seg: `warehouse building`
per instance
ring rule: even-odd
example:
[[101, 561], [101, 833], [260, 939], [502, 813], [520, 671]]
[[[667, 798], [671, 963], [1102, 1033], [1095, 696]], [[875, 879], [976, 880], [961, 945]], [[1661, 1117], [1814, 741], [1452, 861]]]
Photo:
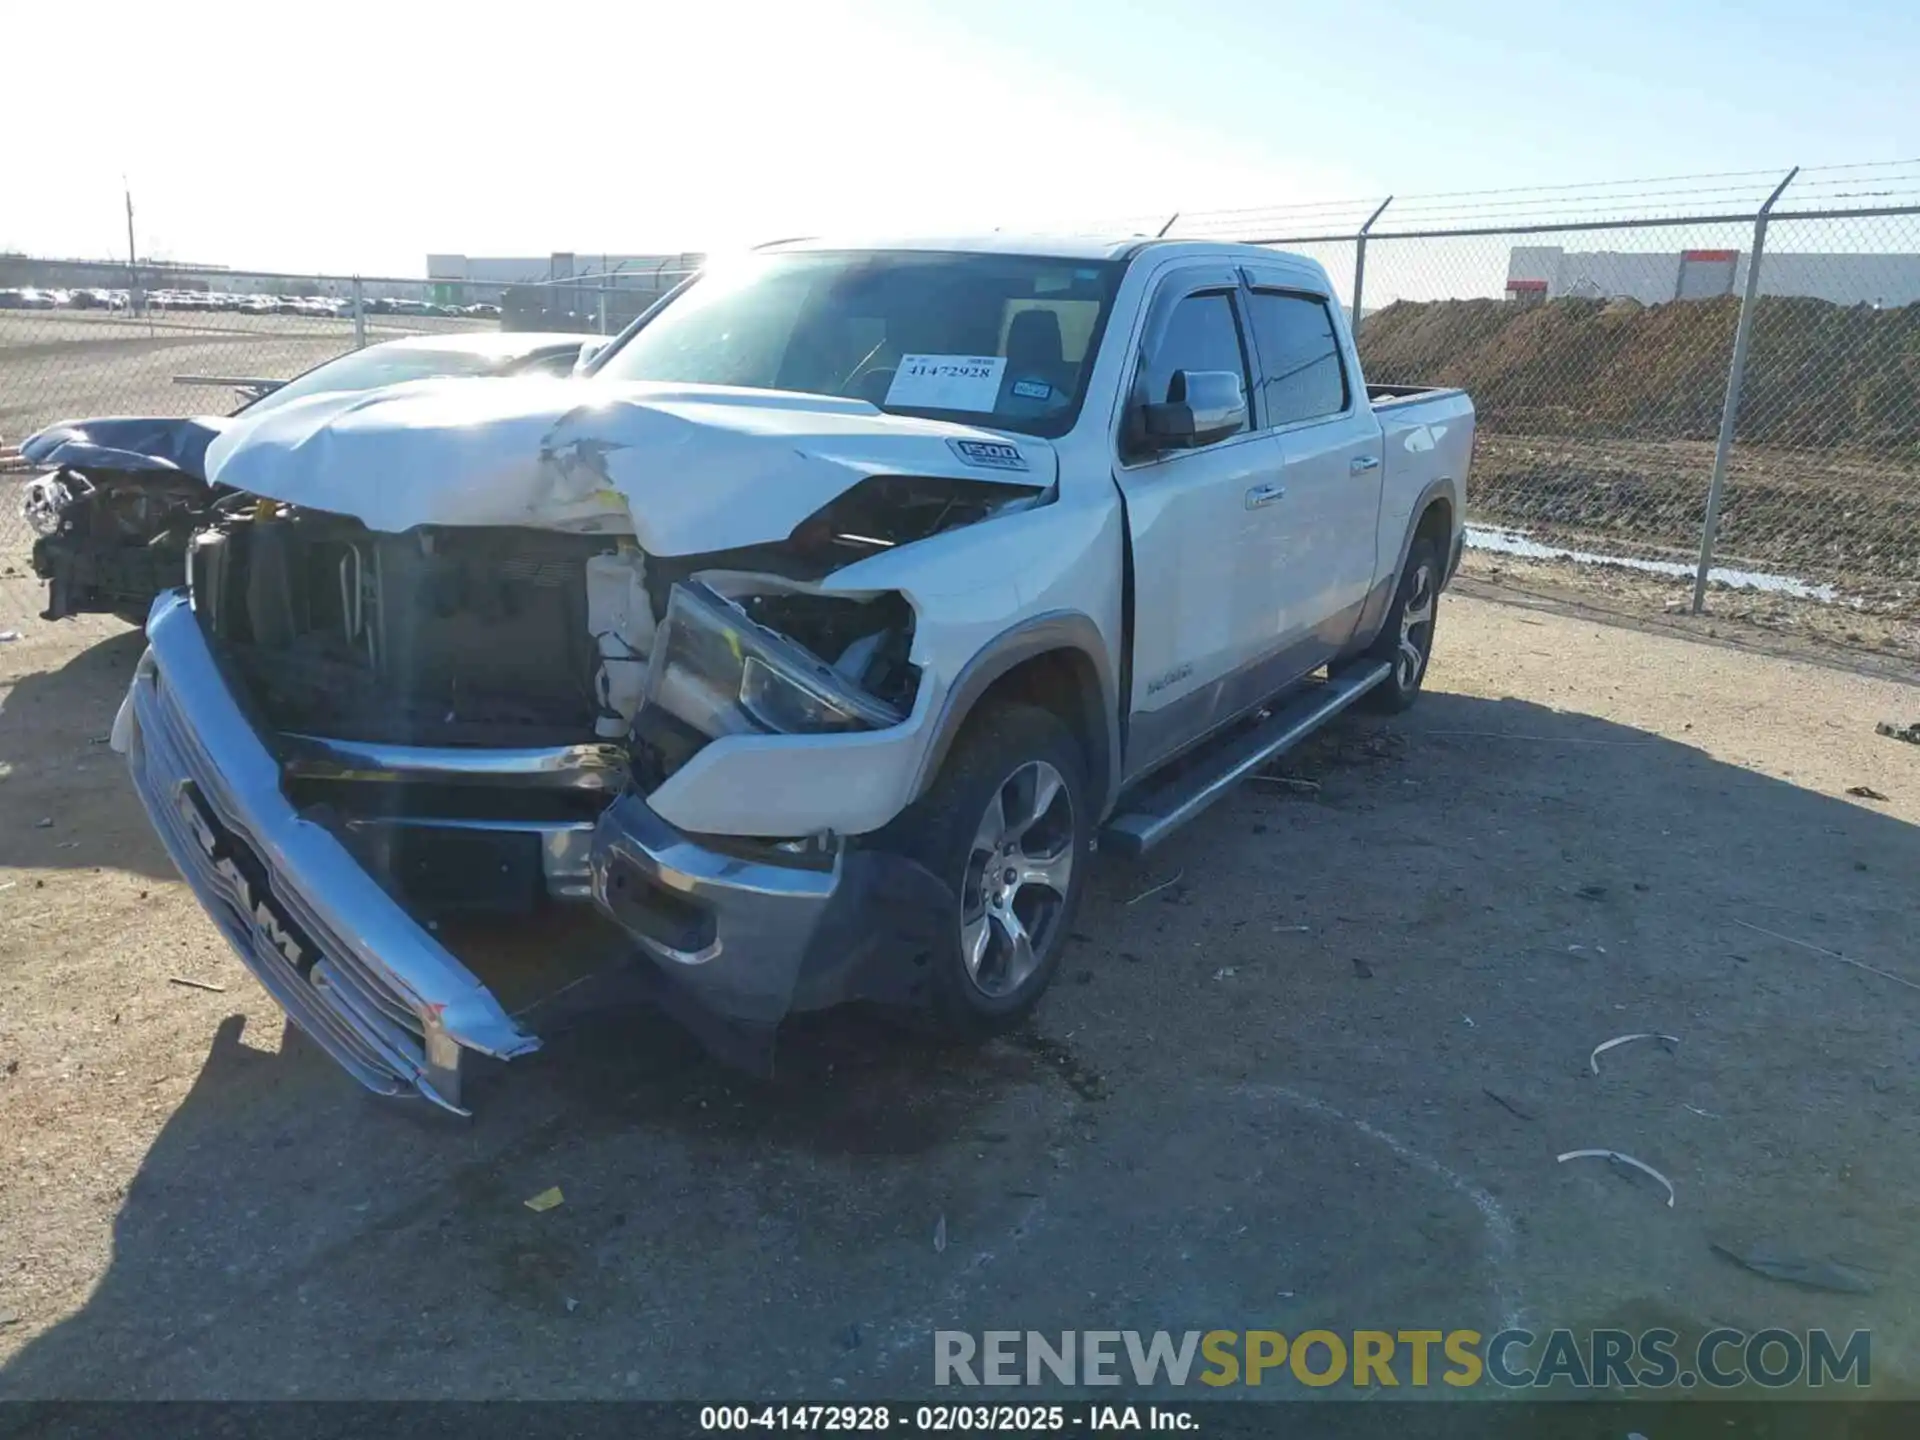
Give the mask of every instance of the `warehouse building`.
[[[1692, 249], [1675, 252], [1573, 252], [1554, 245], [1512, 247], [1505, 293], [1518, 303], [1560, 297], [1631, 298], [1646, 304], [1742, 294], [1746, 283], [1747, 254], [1735, 249]], [[1920, 301], [1920, 254], [1799, 253], [1768, 250], [1762, 263], [1760, 290], [1763, 295], [1814, 297], [1847, 306], [1900, 307]]]

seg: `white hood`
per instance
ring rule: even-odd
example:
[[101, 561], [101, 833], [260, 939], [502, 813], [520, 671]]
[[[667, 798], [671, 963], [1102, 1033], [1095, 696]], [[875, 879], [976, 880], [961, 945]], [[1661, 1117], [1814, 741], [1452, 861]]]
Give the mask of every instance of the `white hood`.
[[531, 378], [422, 380], [364, 393], [318, 395], [235, 420], [207, 451], [209, 480], [268, 498], [356, 518], [377, 531], [400, 532], [420, 525], [529, 527], [576, 531], [632, 531], [643, 549], [657, 555], [695, 554], [784, 539], [800, 521], [866, 477], [878, 474], [967, 476], [1050, 486], [1057, 464], [1047, 442], [953, 423], [890, 415], [861, 400], [720, 387]]

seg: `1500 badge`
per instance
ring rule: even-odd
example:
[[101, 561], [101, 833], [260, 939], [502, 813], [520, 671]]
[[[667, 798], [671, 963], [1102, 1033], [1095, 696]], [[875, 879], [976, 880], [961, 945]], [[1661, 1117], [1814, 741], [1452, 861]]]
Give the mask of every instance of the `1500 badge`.
[[947, 441], [956, 454], [964, 463], [989, 468], [1027, 472], [1030, 467], [1017, 446], [1012, 443], [955, 439]]

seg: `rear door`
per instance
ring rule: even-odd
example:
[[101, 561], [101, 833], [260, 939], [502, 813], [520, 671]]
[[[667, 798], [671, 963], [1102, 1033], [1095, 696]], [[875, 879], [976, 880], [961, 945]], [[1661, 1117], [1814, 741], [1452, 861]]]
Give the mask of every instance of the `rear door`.
[[1382, 434], [1333, 311], [1333, 301], [1314, 272], [1276, 265], [1248, 267], [1249, 309], [1261, 369], [1264, 424], [1283, 451], [1285, 498], [1274, 507], [1284, 514], [1284, 559], [1276, 570], [1282, 637], [1310, 666], [1331, 657], [1352, 635], [1373, 582], [1383, 476]]
[[[1280, 508], [1265, 501], [1280, 490], [1284, 455], [1278, 440], [1251, 420], [1240, 432], [1204, 447], [1130, 458], [1123, 444], [1116, 453], [1115, 479], [1125, 498], [1131, 544], [1134, 604], [1127, 773], [1137, 774], [1253, 701], [1251, 672], [1270, 650], [1276, 629], [1276, 573], [1284, 542]], [[1166, 401], [1169, 380], [1177, 370], [1227, 370], [1239, 373], [1254, 405], [1251, 339], [1242, 288], [1232, 267], [1217, 264], [1176, 266], [1156, 282], [1128, 391], [1129, 404]]]

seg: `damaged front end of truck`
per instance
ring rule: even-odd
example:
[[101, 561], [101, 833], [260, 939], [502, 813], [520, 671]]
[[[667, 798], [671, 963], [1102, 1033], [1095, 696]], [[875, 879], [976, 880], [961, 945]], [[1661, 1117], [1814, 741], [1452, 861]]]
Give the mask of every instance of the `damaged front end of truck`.
[[181, 871], [240, 956], [296, 1022], [366, 1086], [461, 1109], [462, 1060], [472, 1052], [507, 1061], [539, 1047], [538, 1035], [440, 941], [442, 921], [589, 907], [666, 981], [674, 1013], [747, 1042], [714, 1048], [763, 1056], [787, 1014], [857, 999], [915, 1004], [917, 960], [957, 902], [942, 883], [887, 843], [884, 830], [920, 784], [937, 704], [950, 678], [940, 604], [871, 562], [1053, 498], [1051, 448], [956, 424], [883, 414], [867, 402], [696, 386], [628, 386], [582, 403], [577, 389], [532, 379], [503, 389], [431, 382], [296, 403], [222, 435], [209, 456], [214, 476], [242, 494], [190, 540], [187, 588], [162, 594], [148, 619], [149, 646], [114, 730], [148, 813]]

